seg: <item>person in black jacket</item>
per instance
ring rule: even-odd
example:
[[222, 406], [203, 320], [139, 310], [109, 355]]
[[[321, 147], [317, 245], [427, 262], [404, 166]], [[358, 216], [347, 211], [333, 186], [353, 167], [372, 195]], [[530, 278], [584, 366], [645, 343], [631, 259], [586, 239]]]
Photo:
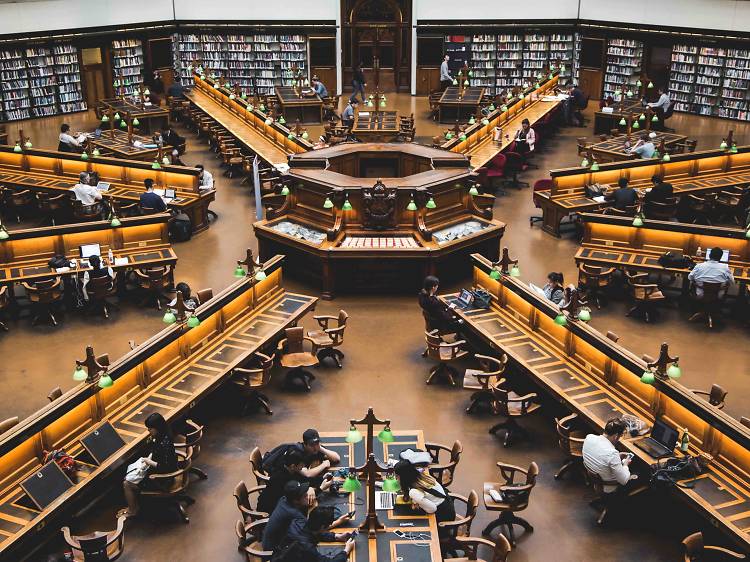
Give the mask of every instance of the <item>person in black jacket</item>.
[[637, 194], [635, 190], [628, 185], [628, 181], [625, 177], [618, 180], [618, 189], [606, 195], [605, 200], [614, 202], [614, 207], [619, 210], [624, 210], [628, 207], [636, 205], [637, 201]]
[[353, 88], [353, 93], [349, 100], [352, 101], [357, 100], [357, 94], [361, 92], [362, 103], [366, 103], [366, 100], [364, 88], [366, 85], [364, 74], [362, 70], [362, 62], [354, 67], [353, 72], [352, 84]]
[[572, 83], [568, 83], [568, 98], [564, 104], [564, 111], [566, 123], [568, 125], [576, 125], [583, 128], [584, 124], [583, 116], [581, 111], [586, 105], [586, 98], [582, 91], [577, 86]]
[[459, 322], [448, 308], [436, 295], [439, 285], [439, 279], [434, 276], [427, 276], [424, 281], [423, 288], [419, 294], [419, 305], [427, 316], [431, 327], [447, 333], [458, 331]]
[[[258, 510], [269, 514], [273, 512], [282, 496], [284, 496], [284, 491], [287, 483], [293, 481], [309, 485], [308, 479], [301, 474], [304, 467], [304, 459], [301, 453], [295, 449], [290, 449], [283, 457], [281, 461], [281, 465], [270, 474], [270, 479], [261, 493], [258, 499]], [[311, 505], [315, 502], [315, 489], [308, 486], [306, 495], [308, 504]]]
[[140, 195], [140, 204], [141, 210], [145, 209], [152, 209], [156, 212], [164, 212], [167, 208], [163, 198], [154, 192], [154, 181], [150, 178], [144, 179], [144, 184], [146, 191]]
[[[295, 519], [290, 525], [287, 535], [279, 549], [282, 554], [279, 560], [293, 562], [346, 562], [350, 553], [354, 550], [355, 542], [353, 537], [356, 533], [335, 534], [329, 531], [334, 521], [334, 509], [330, 507], [317, 507], [311, 511], [307, 519]], [[328, 542], [339, 541], [347, 539], [343, 550], [334, 554], [323, 554], [319, 552], [317, 546], [319, 542]]]
[[668, 199], [673, 198], [673, 185], [667, 182], [664, 182], [663, 177], [656, 175], [652, 176], [653, 187], [645, 196], [645, 201], [648, 203], [654, 202], [663, 203]]

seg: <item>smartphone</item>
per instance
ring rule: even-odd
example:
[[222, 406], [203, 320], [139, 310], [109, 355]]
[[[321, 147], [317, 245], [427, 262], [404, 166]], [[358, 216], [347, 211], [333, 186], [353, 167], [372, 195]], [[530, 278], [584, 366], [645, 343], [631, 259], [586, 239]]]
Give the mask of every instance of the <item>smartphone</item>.
[[397, 537], [402, 538], [403, 538], [406, 536], [404, 532], [400, 530], [395, 530], [394, 533]]

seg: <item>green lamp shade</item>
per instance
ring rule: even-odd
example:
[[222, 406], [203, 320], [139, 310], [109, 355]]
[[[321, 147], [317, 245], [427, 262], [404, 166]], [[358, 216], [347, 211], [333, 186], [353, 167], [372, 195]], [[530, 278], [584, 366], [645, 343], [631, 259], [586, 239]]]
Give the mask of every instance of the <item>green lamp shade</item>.
[[166, 166], [166, 165], [170, 165], [171, 163], [169, 159], [169, 157], [165, 156], [162, 159], [162, 164]]
[[458, 86], [458, 80], [456, 79], [454, 79], [452, 83], [453, 86]]
[[88, 160], [89, 157], [87, 153], [85, 152], [84, 151], [81, 155], [81, 159], [84, 160]]
[[501, 109], [501, 112], [506, 112], [508, 109], [507, 105], [502, 105], [500, 109]]
[[619, 121], [619, 125], [621, 126], [625, 126], [627, 123], [624, 117]]
[[134, 118], [132, 124], [137, 127], [138, 125], [139, 127], [140, 123], [138, 119], [136, 118]]
[[121, 222], [117, 216], [113, 217], [110, 223], [111, 227], [119, 227], [121, 226]]
[[386, 107], [386, 102], [385, 100], [381, 100], [380, 103], [380, 107], [382, 108]]
[[738, 152], [737, 144], [733, 143], [731, 148], [729, 152], [734, 154]]
[[458, 76], [461, 77], [463, 74], [462, 70], [459, 70], [458, 72]]
[[472, 115], [470, 118], [468, 123], [471, 125], [475, 124], [476, 121], [474, 116]]
[[[5, 229], [4, 227], [0, 227], [0, 240], [6, 240], [9, 238], [9, 234]], [[747, 236], [750, 238], [750, 234]], [[750, 231], [748, 231], [749, 233], [750, 233]]]
[[653, 383], [655, 379], [654, 373], [650, 370], [645, 370], [647, 371], [644, 371], [640, 379], [642, 383], [647, 384], [653, 384]]
[[234, 271], [234, 277], [239, 278], [244, 278], [246, 274], [244, 268], [239, 264], [238, 264]]
[[539, 82], [538, 82], [535, 84], [535, 88], [538, 89], [540, 86]]
[[22, 148], [19, 143], [16, 143], [14, 147], [13, 151], [18, 153], [21, 152], [22, 152]]
[[592, 163], [590, 170], [593, 171], [599, 171], [600, 168], [598, 163], [596, 161]]
[[188, 318], [187, 322], [187, 326], [190, 328], [194, 328], [199, 326], [201, 322], [200, 323], [200, 319], [197, 316], [193, 315]]
[[116, 120], [120, 120], [121, 118], [120, 114], [118, 113], [120, 112], [116, 112], [114, 116], [115, 121]]
[[307, 140], [309, 137], [309, 135], [307, 131], [305, 130], [301, 135], [303, 139]]
[[[472, 186], [469, 190], [469, 194], [473, 196], [477, 196], [479, 193], [476, 187], [477, 186], [472, 185]], [[750, 231], [750, 230], [748, 231], [749, 233]]]
[[589, 161], [587, 158], [583, 158], [585, 159], [582, 159], [581, 164], [582, 167], [588, 167], [589, 165]]
[[640, 79], [636, 82], [636, 86], [640, 88], [642, 85], [642, 83]]
[[120, 128], [124, 128], [123, 129], [127, 128], [127, 124], [125, 120], [122, 120], [120, 123]]
[[662, 159], [663, 161], [667, 162], [671, 160], [671, 158], [669, 154], [667, 153], [665, 153]]
[[496, 109], [493, 103], [491, 103], [488, 108], [490, 112], [495, 110]]
[[425, 206], [428, 209], [433, 209], [437, 207], [437, 206], [433, 198], [431, 197], [427, 202]]
[[367, 100], [365, 103], [366, 106], [369, 107], [373, 107], [374, 105], [373, 101], [371, 100]]
[[659, 120], [657, 115], [655, 114], [654, 114], [651, 119], [652, 122], [658, 122], [658, 120]]
[[578, 314], [578, 319], [584, 322], [587, 322], [591, 320], [591, 316], [590, 312], [586, 309], [581, 309]]
[[465, 133], [462, 132], [459, 136], [459, 138], [461, 141], [465, 141], [467, 137]]
[[566, 72], [566, 68], [565, 64], [562, 64], [560, 68], [560, 72], [562, 72], [562, 73]]
[[219, 83], [217, 82], [215, 82], [213, 86], [215, 88], [213, 89], [218, 89], [219, 87]]
[[87, 376], [87, 374], [85, 370], [84, 370], [82, 366], [77, 366], [73, 374], [73, 380], [78, 381], [82, 381], [86, 380]]
[[647, 86], [648, 89], [649, 87], [649, 89], [654, 87], [654, 86], [653, 82], [650, 81]]
[[555, 317], [554, 322], [559, 325], [563, 326], [567, 325], [567, 319], [565, 315], [561, 313]]
[[[750, 229], [749, 227], [745, 234], [745, 237], [749, 239], [750, 239]], [[2, 236], [2, 233], [5, 231], [0, 231], [0, 236]], [[7, 237], [7, 232], [6, 235]]]
[[615, 96], [619, 96], [623, 93], [622, 92], [619, 88], [617, 89], [616, 89], [614, 93], [615, 93]]
[[347, 433], [345, 440], [348, 443], [358, 443], [362, 441], [363, 437], [360, 431], [355, 427], [357, 426], [352, 425]]
[[[246, 98], [247, 100], [247, 94], [244, 92], [242, 92], [241, 97], [241, 99], [245, 100]], [[248, 107], [252, 107], [251, 105]]]
[[334, 208], [333, 207], [334, 205], [332, 201], [329, 197], [326, 197], [326, 198], [323, 204], [323, 208], [328, 209]]
[[92, 155], [96, 157], [100, 156], [101, 153], [100, 152], [98, 148], [94, 148], [93, 152], [92, 150]]
[[252, 112], [254, 109], [254, 105], [252, 104], [247, 104], [246, 109], [248, 112]]
[[669, 378], [673, 379], [677, 379], [681, 377], [681, 369], [677, 363], [673, 363], [667, 370], [667, 374]]
[[256, 281], [262, 281], [266, 279], [267, 275], [263, 269], [261, 267], [256, 273], [254, 277]]
[[176, 315], [170, 310], [168, 310], [164, 315], [162, 319], [165, 324], [174, 324], [176, 321]]
[[289, 140], [294, 139], [296, 135], [295, 134], [294, 132], [290, 132], [287, 137]]
[[469, 77], [473, 77], [473, 70], [469, 70], [469, 72], [467, 73]]
[[520, 277], [520, 267], [519, 269], [518, 265], [514, 265], [510, 270], [510, 276], [513, 277]]
[[386, 426], [383, 430], [379, 432], [378, 437], [379, 441], [383, 443], [392, 443], [395, 439], [391, 430], [390, 426]]
[[490, 273], [489, 275], [491, 279], [495, 280], [499, 280], [501, 276], [500, 272], [497, 269], [493, 268]]
[[465, 86], [469, 86], [469, 81], [468, 79], [464, 81], [463, 85]]
[[271, 117], [267, 117], [265, 121], [266, 126], [267, 125], [271, 125], [273, 122], [272, 118]]
[[644, 121], [646, 118], [645, 114], [642, 113], [639, 117], [640, 122], [641, 121]]
[[519, 96], [520, 101], [525, 99], [525, 94], [521, 93]]
[[341, 488], [344, 492], [352, 493], [361, 490], [362, 485], [354, 474], [350, 473], [347, 477], [343, 484]]
[[27, 140], [24, 145], [25, 148], [29, 149], [33, 147], [32, 143], [31, 142]]
[[100, 377], [97, 384], [101, 388], [107, 388], [113, 386], [113, 381], [111, 377], [105, 371]]
[[387, 476], [384, 480], [382, 490], [387, 492], [391, 492], [395, 493], [401, 490], [400, 484], [396, 478], [392, 476]]
[[728, 145], [726, 141], [725, 140], [721, 140], [723, 141], [720, 144], [720, 149], [725, 150], [723, 149], [727, 149]]
[[262, 102], [259, 106], [260, 111], [265, 112], [266, 108], [264, 104]]
[[633, 220], [632, 223], [633, 226], [639, 227], [643, 225], [643, 220], [640, 215], [636, 215]]
[[414, 200], [412, 199], [411, 199], [406, 208], [409, 211], [417, 211], [417, 206]]
[[345, 200], [344, 204], [342, 206], [342, 210], [344, 211], [348, 211], [352, 210], [352, 206], [347, 197]]
[[102, 122], [109, 122], [110, 120], [109, 116], [106, 114], [104, 114], [101, 119]]
[[161, 166], [158, 160], [154, 160], [154, 161], [151, 166], [152, 169], [156, 170], [161, 169]]
[[640, 127], [639, 123], [638, 121], [634, 121], [632, 127], [634, 129], [639, 129]]
[[633, 96], [633, 92], [630, 90], [629, 89], [626, 93], [626, 96], [629, 98]]
[[286, 122], [286, 121], [283, 115], [281, 115], [278, 120], [279, 123], [281, 124], [285, 124]]
[[146, 88], [143, 93], [145, 96], [149, 96], [150, 94], [150, 90], [147, 88]]
[[289, 187], [285, 185], [282, 187], [281, 194], [281, 195], [286, 196], [288, 196], [290, 192]]
[[552, 80], [554, 76], [553, 73], [551, 73], [548, 75], [548, 79], [551, 80]]
[[482, 120], [482, 124], [485, 125], [485, 126], [489, 124], [489, 120], [487, 118], [483, 118]]
[[236, 97], [234, 93], [233, 93], [229, 95], [229, 99], [232, 100], [236, 99]]

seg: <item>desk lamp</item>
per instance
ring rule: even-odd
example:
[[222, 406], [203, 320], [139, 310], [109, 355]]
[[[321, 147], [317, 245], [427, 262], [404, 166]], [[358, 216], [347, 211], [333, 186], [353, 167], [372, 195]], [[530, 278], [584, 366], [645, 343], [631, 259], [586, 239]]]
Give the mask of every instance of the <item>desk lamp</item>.
[[[237, 260], [237, 266], [234, 272], [234, 276], [238, 278], [249, 276], [253, 276], [256, 281], [263, 281], [267, 276], [263, 268], [263, 264], [254, 258], [253, 253], [251, 249], [246, 249], [246, 256], [245, 260]], [[247, 269], [247, 272], [245, 273], [244, 265]]]
[[10, 236], [5, 226], [0, 221], [0, 240], [7, 240]]
[[86, 346], [86, 356], [84, 360], [76, 360], [76, 367], [73, 374], [73, 380], [80, 382], [85, 382], [89, 384], [96, 382], [101, 389], [113, 386], [113, 381], [106, 371], [108, 364], [109, 364], [107, 355], [96, 357], [92, 346]]
[[[681, 376], [681, 370], [678, 364], [679, 357], [669, 357], [668, 344], [665, 342], [661, 344], [659, 356], [657, 360], [652, 362], [647, 362], [647, 368], [643, 373], [640, 380], [645, 384], [653, 384], [655, 379], [666, 380], [669, 378], [676, 379]], [[671, 366], [667, 366], [671, 363]]]

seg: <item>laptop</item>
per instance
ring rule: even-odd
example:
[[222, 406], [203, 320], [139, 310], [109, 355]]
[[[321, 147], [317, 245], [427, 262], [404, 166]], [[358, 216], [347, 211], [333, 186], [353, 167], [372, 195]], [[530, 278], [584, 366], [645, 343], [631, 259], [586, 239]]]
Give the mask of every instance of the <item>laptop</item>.
[[163, 198], [164, 196], [165, 198], [165, 190], [160, 188], [155, 188], [154, 187], [153, 192]]
[[176, 190], [174, 189], [170, 189], [168, 188], [164, 190], [163, 200], [164, 198], [165, 202], [169, 202], [175, 199], [176, 195], [175, 196]]
[[107, 182], [98, 181], [97, 186], [96, 186], [98, 191], [103, 192], [107, 192], [109, 189], [111, 184]]
[[100, 246], [97, 242], [96, 244], [86, 244], [79, 246], [80, 259], [87, 259], [94, 255], [101, 256], [101, 251]]
[[636, 440], [634, 444], [652, 457], [657, 459], [670, 456], [672, 455], [677, 442], [678, 435], [678, 431], [670, 427], [662, 421], [658, 420], [653, 425], [650, 436], [642, 439]]
[[375, 494], [375, 510], [392, 510], [394, 507], [395, 501], [397, 494], [392, 492], [376, 491]]
[[465, 309], [471, 307], [473, 303], [474, 297], [471, 291], [466, 289], [462, 289], [458, 297], [455, 302], [455, 305], [459, 308]]
[[[730, 256], [730, 251], [726, 249], [722, 249], [722, 255], [719, 261], [720, 263], [724, 263], [728, 265]], [[705, 261], [709, 261], [708, 250], [705, 257]]]

